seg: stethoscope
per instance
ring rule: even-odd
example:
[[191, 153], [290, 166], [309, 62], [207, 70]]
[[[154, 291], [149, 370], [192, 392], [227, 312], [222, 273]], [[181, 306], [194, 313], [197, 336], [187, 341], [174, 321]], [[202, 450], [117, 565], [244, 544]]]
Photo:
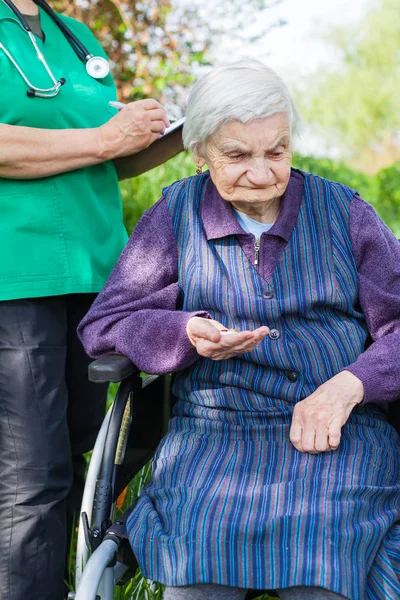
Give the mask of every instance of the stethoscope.
[[[28, 86], [27, 93], [29, 97], [51, 98], [57, 95], [60, 89], [66, 82], [66, 78], [61, 78], [56, 80], [47, 62], [39, 48], [32, 30], [24, 16], [18, 9], [11, 0], [4, 0], [5, 4], [10, 8], [19, 19], [19, 23], [27, 33], [36, 51], [38, 58], [43, 65], [53, 84], [50, 88], [38, 88], [31, 83], [15, 59], [0, 41], [0, 47], [8, 57]], [[55, 22], [78, 57], [85, 65], [88, 75], [96, 79], [101, 79], [107, 76], [110, 71], [109, 63], [104, 57], [91, 55], [85, 47], [76, 36], [65, 24], [44, 0], [34, 0]]]

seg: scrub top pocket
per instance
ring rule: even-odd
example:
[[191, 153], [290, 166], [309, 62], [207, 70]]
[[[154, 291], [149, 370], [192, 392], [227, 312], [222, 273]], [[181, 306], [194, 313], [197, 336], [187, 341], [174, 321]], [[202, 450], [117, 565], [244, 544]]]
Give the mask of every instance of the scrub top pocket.
[[[7, 192], [3, 187], [3, 192], [0, 196], [0, 253], [2, 265], [0, 276], [0, 282], [15, 281], [31, 281], [43, 279], [68, 277], [70, 273], [64, 238], [64, 226], [62, 208], [59, 195], [53, 182], [48, 181], [18, 180], [9, 180]], [[35, 193], [31, 194], [34, 187]]]
[[[116, 89], [111, 76], [107, 77], [102, 80], [96, 80], [89, 77], [83, 77], [80, 72], [74, 71], [67, 74], [67, 83], [64, 91], [69, 93], [70, 98], [71, 108], [75, 111], [79, 112], [81, 116], [85, 115], [87, 119], [91, 118], [93, 121], [93, 115], [102, 115], [105, 107], [110, 119], [114, 115], [119, 111], [109, 105], [109, 101], [116, 100]], [[105, 117], [101, 116], [96, 126], [102, 125]]]

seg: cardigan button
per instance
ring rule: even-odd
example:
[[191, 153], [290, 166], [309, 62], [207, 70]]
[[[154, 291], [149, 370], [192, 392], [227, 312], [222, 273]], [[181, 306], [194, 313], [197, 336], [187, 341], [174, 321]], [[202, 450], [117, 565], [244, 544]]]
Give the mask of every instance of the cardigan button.
[[270, 339], [275, 340], [277, 340], [280, 336], [280, 332], [276, 329], [271, 329], [269, 333], [269, 335]]
[[297, 372], [292, 370], [289, 370], [285, 372], [285, 375], [288, 381], [292, 383], [296, 382], [298, 380], [299, 376]]
[[272, 290], [265, 292], [262, 294], [262, 298], [269, 300], [274, 298], [274, 291]]

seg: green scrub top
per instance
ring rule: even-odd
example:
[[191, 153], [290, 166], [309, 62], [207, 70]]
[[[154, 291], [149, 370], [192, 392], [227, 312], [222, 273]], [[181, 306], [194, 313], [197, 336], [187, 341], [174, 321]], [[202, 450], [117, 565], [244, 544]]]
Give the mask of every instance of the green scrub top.
[[[0, 300], [100, 291], [126, 242], [127, 236], [122, 220], [122, 206], [116, 171], [112, 161], [45, 178], [25, 180], [0, 178]], [[45, 41], [35, 38], [57, 80], [63, 76], [67, 81], [56, 97], [49, 99], [27, 97], [27, 85], [4, 52], [0, 48], [0, 123], [48, 129], [93, 128], [106, 123], [117, 112], [107, 104], [116, 98], [116, 87], [110, 74], [102, 80], [95, 80], [86, 73], [85, 66], [77, 56], [53, 20], [40, 8], [42, 29], [45, 35]], [[50, 87], [51, 82], [29, 38], [10, 9], [0, 0], [0, 41], [14, 57], [30, 81], [37, 87]], [[92, 54], [105, 56], [101, 47], [86, 26], [68, 17], [60, 16]]]

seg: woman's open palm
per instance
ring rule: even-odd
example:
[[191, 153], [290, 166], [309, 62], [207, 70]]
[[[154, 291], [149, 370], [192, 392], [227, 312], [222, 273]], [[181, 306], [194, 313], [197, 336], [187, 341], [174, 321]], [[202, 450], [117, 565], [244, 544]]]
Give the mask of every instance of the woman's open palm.
[[226, 331], [226, 327], [217, 321], [199, 317], [193, 317], [188, 321], [187, 328], [187, 333], [190, 340], [200, 355], [215, 360], [224, 360], [250, 351], [262, 341], [269, 333], [269, 328], [264, 326], [252, 331], [247, 331], [227, 333], [221, 333], [221, 331]]

